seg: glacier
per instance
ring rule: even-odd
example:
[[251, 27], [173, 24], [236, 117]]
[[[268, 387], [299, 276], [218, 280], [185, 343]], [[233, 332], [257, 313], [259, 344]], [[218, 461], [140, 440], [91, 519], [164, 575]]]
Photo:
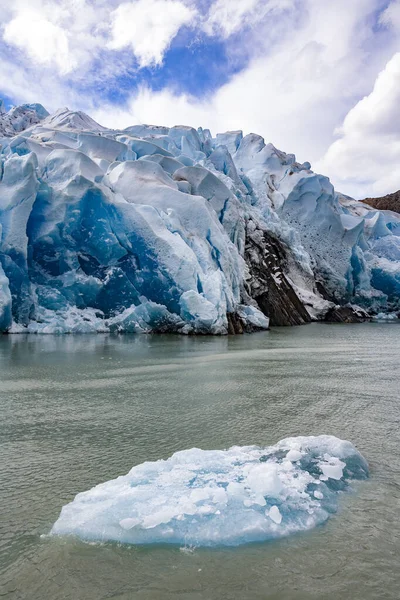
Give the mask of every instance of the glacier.
[[7, 111], [0, 102], [0, 333], [173, 332], [185, 334], [224, 334], [267, 329], [271, 325], [294, 325], [317, 320], [363, 320], [379, 314], [397, 314], [400, 309], [400, 214], [377, 210], [336, 192], [328, 178], [314, 173], [309, 163], [299, 164], [293, 154], [284, 154], [255, 133], [244, 136], [240, 130], [213, 135], [205, 128], [135, 125], [119, 131], [103, 127], [84, 113], [63, 108], [51, 115], [39, 104], [26, 104]]
[[350, 481], [368, 479], [368, 464], [351, 443], [331, 436], [288, 438], [271, 447], [233, 447], [228, 450], [201, 450], [196, 448], [175, 453], [169, 459], [143, 463], [135, 467], [126, 475], [99, 485], [88, 491], [78, 494], [73, 501], [62, 508], [60, 516], [49, 533], [53, 536], [72, 535], [86, 541], [104, 542], [109, 541], [134, 544], [167, 543], [191, 546], [234, 546], [246, 543], [264, 541], [311, 529], [327, 520], [337, 509], [341, 493], [349, 489]]

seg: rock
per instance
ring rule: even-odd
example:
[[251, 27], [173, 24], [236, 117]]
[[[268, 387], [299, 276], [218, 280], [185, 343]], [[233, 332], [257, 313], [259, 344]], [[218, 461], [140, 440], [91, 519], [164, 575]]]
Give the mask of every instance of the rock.
[[243, 322], [239, 316], [235, 313], [227, 313], [228, 327], [228, 335], [243, 334], [244, 332], [244, 326]]
[[371, 317], [367, 312], [358, 306], [350, 305], [344, 306], [336, 306], [329, 310], [325, 317], [325, 321], [331, 323], [360, 323], [372, 320]]
[[255, 300], [263, 313], [270, 318], [270, 325], [281, 326], [300, 325], [312, 321], [311, 317], [289, 282], [284, 272], [287, 261], [287, 251], [282, 243], [271, 234], [261, 230], [257, 230], [248, 234], [246, 240], [245, 258], [250, 274], [250, 279], [247, 283], [247, 291], [250, 297]]
[[382, 197], [376, 198], [368, 198], [361, 201], [366, 204], [372, 207], [381, 210], [389, 210], [395, 212], [400, 213], [400, 190]]

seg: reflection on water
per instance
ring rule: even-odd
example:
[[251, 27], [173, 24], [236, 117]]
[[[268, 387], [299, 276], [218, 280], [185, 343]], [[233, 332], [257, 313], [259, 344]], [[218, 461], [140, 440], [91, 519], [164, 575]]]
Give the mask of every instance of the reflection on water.
[[[357, 326], [314, 325], [247, 336], [190, 338], [174, 336], [0, 336], [0, 398], [2, 417], [0, 424], [0, 590], [4, 597], [39, 600], [120, 598], [125, 599], [304, 599], [397, 599], [400, 580], [397, 565], [400, 548], [400, 527], [397, 516], [400, 507], [399, 390], [400, 329], [395, 325], [368, 324]], [[127, 472], [135, 463], [169, 457], [173, 452], [195, 446], [208, 449], [250, 444], [268, 445], [290, 435], [309, 435], [327, 433], [352, 441], [371, 463], [372, 479], [355, 488], [355, 493], [343, 498], [341, 511], [327, 525], [312, 532], [269, 544], [217, 550], [90, 545], [71, 539], [61, 540], [44, 538], [63, 506], [78, 492]]]

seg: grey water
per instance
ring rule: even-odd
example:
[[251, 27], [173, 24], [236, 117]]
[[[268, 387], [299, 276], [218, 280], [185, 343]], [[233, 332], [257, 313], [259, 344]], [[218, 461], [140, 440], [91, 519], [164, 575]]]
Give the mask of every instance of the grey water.
[[[30, 600], [131, 600], [295, 600], [316, 599], [367, 600], [400, 598], [400, 326], [382, 324], [342, 325], [317, 325], [275, 330], [265, 333], [223, 338], [186, 338], [175, 336], [122, 336], [102, 335], [62, 336], [1, 336], [0, 344], [0, 598]], [[234, 548], [211, 549], [83, 543], [78, 540], [46, 537], [59, 512], [78, 493], [127, 472], [137, 463], [169, 457], [173, 452], [194, 447], [213, 449], [252, 444], [269, 445], [289, 436], [325, 434], [351, 440], [370, 462], [371, 479], [356, 484], [351, 493], [342, 495], [339, 512], [321, 527], [277, 541]]]

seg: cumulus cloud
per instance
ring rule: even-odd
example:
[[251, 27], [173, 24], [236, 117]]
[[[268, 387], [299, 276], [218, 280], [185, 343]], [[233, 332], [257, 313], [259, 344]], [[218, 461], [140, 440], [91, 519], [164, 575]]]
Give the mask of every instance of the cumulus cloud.
[[59, 0], [55, 2], [46, 0], [16, 0], [12, 5], [4, 0], [0, 0], [0, 11], [2, 11], [3, 35], [4, 42], [12, 49], [16, 48], [26, 55], [27, 60], [25, 66], [51, 68], [62, 77], [75, 71], [83, 71], [90, 63], [104, 44], [104, 25], [102, 30], [101, 24], [108, 14], [106, 0], [97, 0], [96, 7], [86, 0]]
[[396, 53], [387, 64], [385, 68], [378, 76], [371, 93], [358, 102], [348, 113], [342, 126], [338, 131], [340, 138], [330, 146], [325, 156], [318, 165], [319, 169], [329, 172], [339, 187], [343, 186], [359, 197], [382, 195], [400, 189], [400, 120], [399, 116], [400, 94], [400, 53]]
[[18, 15], [8, 23], [4, 29], [4, 39], [7, 43], [15, 46], [20, 49], [25, 50], [31, 59], [39, 63], [48, 65], [55, 64], [58, 68], [61, 74], [65, 74], [72, 70], [76, 67], [76, 63], [70, 54], [68, 38], [64, 30], [60, 27], [54, 24], [33, 10], [28, 10]]
[[121, 4], [111, 13], [112, 27], [112, 38], [107, 45], [111, 49], [118, 50], [130, 46], [141, 67], [161, 64], [165, 51], [182, 26], [190, 23], [195, 16], [196, 11], [177, 0], [138, 0]]
[[[264, 22], [262, 32], [267, 42], [261, 52], [259, 42], [257, 54], [247, 68], [234, 76], [211, 96], [200, 101], [185, 94], [177, 94], [169, 89], [153, 92], [149, 89], [133, 94], [123, 111], [118, 112], [119, 123], [156, 121], [168, 125], [179, 123], [208, 126], [215, 131], [240, 128], [247, 132], [257, 132], [287, 152], [296, 152], [301, 160], [316, 161], [323, 155], [333, 139], [333, 132], [356, 101], [370, 90], [375, 78], [377, 67], [384, 59], [377, 50], [372, 57], [364, 48], [365, 42], [374, 35], [367, 18], [376, 7], [375, 0], [353, 0], [350, 6], [347, 0], [338, 0], [334, 3], [322, 6], [319, 0], [305, 0], [295, 14], [291, 13], [281, 20], [278, 39], [267, 36], [276, 19], [272, 16]], [[103, 110], [103, 120], [112, 125], [112, 110]], [[293, 20], [298, 20], [299, 26], [293, 31]], [[246, 40], [249, 44], [253, 36], [252, 31]]]

